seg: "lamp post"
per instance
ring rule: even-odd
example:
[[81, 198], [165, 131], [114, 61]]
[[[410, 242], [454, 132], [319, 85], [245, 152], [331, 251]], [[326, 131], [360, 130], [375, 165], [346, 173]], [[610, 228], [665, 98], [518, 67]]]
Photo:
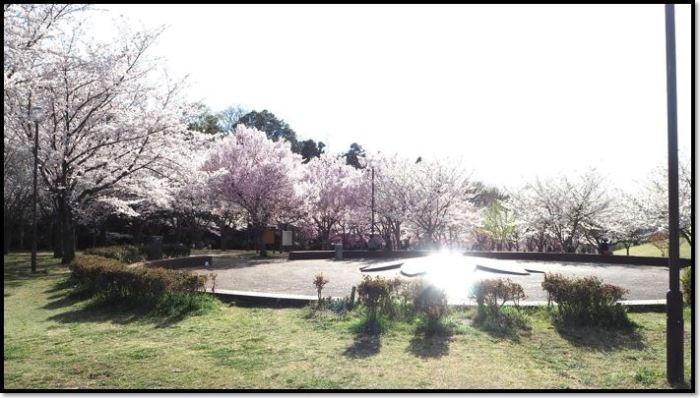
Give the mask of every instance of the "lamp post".
[[683, 345], [683, 316], [682, 297], [679, 287], [680, 272], [679, 257], [679, 205], [678, 170], [677, 115], [676, 72], [675, 25], [674, 4], [665, 4], [666, 51], [667, 105], [668, 161], [669, 246], [669, 289], [667, 293], [667, 379], [670, 384], [678, 384], [684, 382]]
[[32, 210], [32, 240], [31, 263], [31, 272], [36, 273], [37, 255], [37, 224], [36, 220], [37, 206], [37, 181], [38, 159], [38, 145], [39, 123], [41, 120], [42, 108], [36, 106], [31, 108], [30, 113], [30, 120], [34, 122], [34, 140], [33, 155], [34, 159], [33, 172]]

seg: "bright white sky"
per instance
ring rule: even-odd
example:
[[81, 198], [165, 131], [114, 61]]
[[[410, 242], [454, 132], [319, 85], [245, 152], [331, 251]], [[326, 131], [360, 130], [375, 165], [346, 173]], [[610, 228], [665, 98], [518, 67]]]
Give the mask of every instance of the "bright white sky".
[[[353, 6], [123, 5], [98, 7], [112, 12], [98, 12], [93, 20], [100, 37], [113, 18], [120, 15], [148, 27], [168, 25], [153, 53], [166, 57], [169, 70], [176, 75], [190, 74], [191, 100], [200, 100], [216, 111], [231, 105], [270, 111], [287, 121], [300, 137], [324, 141], [330, 153], [344, 151], [354, 141], [371, 150], [397, 152], [410, 157], [461, 157], [475, 176], [495, 185], [519, 184], [522, 179], [572, 172], [594, 165], [605, 173], [613, 185], [631, 189], [651, 167], [666, 162], [666, 108], [664, 10], [663, 5], [623, 6], [505, 6], [450, 5], [436, 6]], [[690, 5], [676, 5], [679, 120], [679, 144], [683, 152], [690, 154], [690, 37]]]

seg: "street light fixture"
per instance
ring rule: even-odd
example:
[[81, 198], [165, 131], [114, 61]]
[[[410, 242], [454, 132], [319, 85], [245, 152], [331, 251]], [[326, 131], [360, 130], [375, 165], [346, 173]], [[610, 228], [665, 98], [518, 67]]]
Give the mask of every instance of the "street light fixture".
[[41, 107], [35, 106], [30, 109], [29, 119], [34, 122], [34, 142], [33, 155], [34, 159], [33, 176], [32, 211], [32, 240], [31, 263], [31, 272], [36, 273], [37, 253], [37, 224], [36, 220], [37, 206], [37, 181], [38, 159], [38, 144], [39, 124], [42, 119], [43, 111]]

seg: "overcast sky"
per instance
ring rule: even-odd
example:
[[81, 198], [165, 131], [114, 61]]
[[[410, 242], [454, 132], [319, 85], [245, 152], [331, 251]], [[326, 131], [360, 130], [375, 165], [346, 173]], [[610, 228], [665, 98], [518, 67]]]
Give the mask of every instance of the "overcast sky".
[[[611, 184], [631, 189], [651, 167], [666, 162], [666, 109], [664, 9], [663, 5], [623, 6], [511, 6], [446, 5], [440, 6], [293, 6], [181, 5], [167, 6], [121, 5], [97, 6], [110, 12], [96, 12], [93, 20], [98, 36], [106, 34], [110, 18], [120, 15], [147, 27], [168, 25], [153, 52], [166, 58], [171, 73], [190, 76], [190, 99], [204, 102], [216, 111], [231, 105], [270, 111], [287, 121], [300, 137], [324, 141], [330, 153], [344, 151], [353, 141], [369, 149], [400, 153], [410, 157], [459, 157], [480, 178], [495, 185], [509, 185], [539, 176], [574, 172], [594, 165], [606, 174]], [[690, 5], [676, 5], [679, 112], [679, 146], [690, 154]]]

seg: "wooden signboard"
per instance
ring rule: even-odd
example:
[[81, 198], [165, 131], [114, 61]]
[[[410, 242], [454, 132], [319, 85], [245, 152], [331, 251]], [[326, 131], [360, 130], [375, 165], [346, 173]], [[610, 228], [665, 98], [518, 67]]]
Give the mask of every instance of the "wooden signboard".
[[270, 229], [267, 229], [263, 232], [262, 239], [263, 244], [274, 244], [275, 242], [275, 237], [274, 230]]

